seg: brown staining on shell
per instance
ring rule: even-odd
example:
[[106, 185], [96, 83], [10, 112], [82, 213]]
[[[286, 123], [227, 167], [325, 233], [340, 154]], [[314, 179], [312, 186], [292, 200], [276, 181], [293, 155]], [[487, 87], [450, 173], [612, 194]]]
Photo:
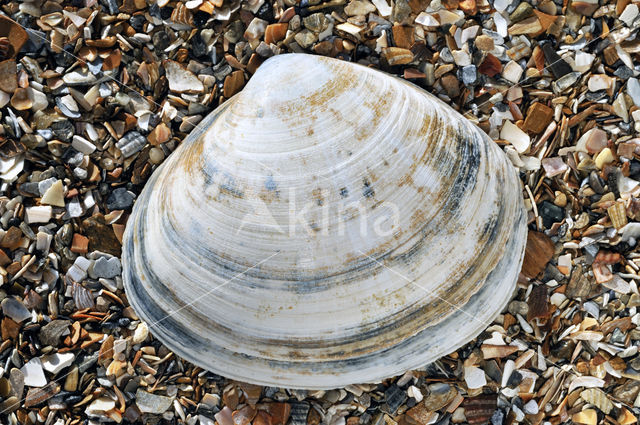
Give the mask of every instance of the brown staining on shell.
[[124, 239], [124, 283], [131, 302], [141, 318], [152, 325], [167, 311], [178, 311], [150, 331], [177, 354], [203, 367], [237, 379], [289, 387], [328, 388], [355, 382], [374, 381], [420, 366], [454, 350], [480, 332], [508, 301], [516, 280], [524, 250], [525, 222], [517, 177], [502, 153], [486, 136], [443, 103], [410, 84], [354, 64], [307, 55], [279, 55], [264, 62], [243, 90], [199, 124], [173, 155], [158, 168], [135, 205]]

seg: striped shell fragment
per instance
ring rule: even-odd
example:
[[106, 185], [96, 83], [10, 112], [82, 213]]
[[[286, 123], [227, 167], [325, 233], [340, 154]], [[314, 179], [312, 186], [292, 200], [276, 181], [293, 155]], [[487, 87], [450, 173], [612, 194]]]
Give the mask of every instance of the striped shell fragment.
[[522, 262], [527, 229], [519, 179], [505, 155], [483, 132], [441, 101], [413, 85], [370, 68], [330, 58], [289, 53], [266, 60], [243, 90], [205, 118], [151, 177], [134, 206], [123, 242], [124, 285], [129, 301], [141, 319], [148, 323], [153, 335], [186, 360], [222, 376], [258, 384], [293, 388], [322, 389], [380, 380], [426, 364], [459, 348], [483, 331], [511, 299]]

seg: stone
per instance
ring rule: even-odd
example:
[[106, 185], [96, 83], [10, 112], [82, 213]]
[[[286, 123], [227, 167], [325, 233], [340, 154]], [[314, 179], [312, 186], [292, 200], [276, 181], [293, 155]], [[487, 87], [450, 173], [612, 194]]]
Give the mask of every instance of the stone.
[[522, 407], [522, 411], [528, 415], [534, 415], [538, 414], [538, 402], [534, 400], [530, 400]]
[[3, 299], [1, 305], [3, 314], [18, 323], [20, 323], [31, 318], [31, 314], [21, 301], [13, 297], [8, 297]]
[[23, 234], [19, 227], [11, 226], [6, 232], [2, 238], [0, 242], [0, 247], [4, 248], [15, 249], [19, 245]]
[[340, 31], [344, 32], [353, 36], [359, 39], [360, 38], [360, 34], [362, 31], [364, 29], [356, 25], [354, 25], [348, 22], [343, 22], [345, 23], [338, 24], [335, 28]]
[[256, 408], [250, 405], [245, 405], [245, 406], [237, 410], [232, 413], [232, 418], [234, 425], [249, 425], [256, 415], [257, 411]]
[[457, 98], [460, 94], [460, 89], [459, 82], [458, 78], [454, 75], [449, 73], [441, 77], [440, 82], [446, 93], [450, 98]]
[[272, 425], [287, 425], [291, 412], [291, 404], [287, 403], [278, 403], [274, 402], [272, 403], [267, 403], [266, 408], [268, 413], [271, 417], [272, 421]]
[[80, 282], [87, 277], [87, 268], [91, 265], [91, 261], [86, 258], [82, 256], [78, 256], [75, 260], [73, 264], [67, 271], [67, 278], [68, 278], [75, 282]]
[[461, 0], [458, 5], [459, 9], [463, 11], [466, 15], [474, 15], [476, 14], [478, 10], [477, 5], [477, 1], [475, 0]]
[[516, 8], [509, 16], [511, 22], [514, 23], [521, 21], [532, 16], [533, 14], [533, 7], [529, 3], [525, 2], [520, 2]]
[[40, 196], [43, 196], [51, 186], [53, 186], [58, 180], [57, 178], [53, 177], [50, 178], [42, 180], [37, 183], [38, 188], [38, 192]]
[[134, 345], [139, 344], [143, 342], [148, 338], [149, 332], [147, 324], [143, 322], [140, 322], [136, 328], [133, 335], [131, 342]]
[[112, 191], [107, 198], [107, 202], [106, 205], [109, 210], [121, 210], [126, 209], [132, 206], [135, 198], [135, 194], [134, 194], [123, 187], [119, 187]]
[[65, 205], [67, 212], [67, 214], [69, 218], [73, 218], [80, 217], [84, 212], [84, 211], [77, 197], [73, 197], [70, 202], [66, 203]]
[[[509, 303], [508, 308], [508, 312], [514, 316], [518, 314], [523, 315], [527, 315], [528, 311], [529, 311], [529, 307], [527, 303], [523, 301], [514, 300]], [[532, 233], [536, 234], [539, 232], [529, 231], [530, 235]]]
[[486, 360], [496, 358], [503, 358], [508, 356], [518, 351], [518, 347], [514, 346], [504, 345], [498, 345], [484, 344], [480, 347], [483, 354], [483, 358]]
[[598, 8], [599, 5], [598, 0], [574, 0], [570, 5], [571, 9], [573, 9], [576, 13], [587, 16], [591, 16]]
[[4, 413], [12, 412], [19, 408], [21, 405], [21, 400], [14, 396], [11, 396], [1, 402], [0, 403], [0, 411]]
[[[188, 132], [192, 130], [200, 121], [203, 118], [202, 115], [196, 114], [183, 117], [181, 123], [179, 127], [179, 131], [184, 132]], [[225, 78], [225, 84], [227, 84], [228, 89], [228, 93], [234, 93], [234, 86], [238, 91], [240, 87], [236, 85], [237, 79], [233, 78], [232, 79], [230, 75]], [[223, 92], [224, 95], [224, 89]]]
[[637, 417], [627, 409], [623, 407], [620, 411], [620, 412], [617, 418], [617, 423], [620, 425], [631, 425], [637, 423], [638, 421]]
[[19, 335], [21, 326], [20, 324], [7, 317], [3, 317], [0, 324], [1, 334], [3, 340], [17, 339]]
[[499, 12], [503, 12], [512, 4], [512, 0], [496, 0], [495, 2], [494, 0], [494, 5], [495, 9]]
[[617, 116], [621, 118], [625, 123], [629, 123], [629, 116], [627, 103], [625, 97], [623, 93], [620, 93], [615, 99], [612, 104], [614, 112]]
[[113, 341], [113, 353], [109, 353], [114, 357], [121, 353], [122, 353], [126, 350], [127, 346], [127, 340], [122, 338], [119, 338]]
[[477, 82], [478, 75], [477, 73], [477, 69], [475, 65], [469, 65], [464, 67], [463, 67], [461, 71], [463, 84], [467, 85], [471, 85]]
[[584, 273], [582, 265], [578, 264], [573, 268], [566, 291], [566, 296], [571, 299], [577, 298], [584, 299], [590, 295], [592, 288], [592, 284]]
[[290, 413], [291, 420], [291, 425], [306, 425], [308, 421], [306, 420], [309, 416], [310, 404], [306, 402], [291, 402], [291, 415]]
[[[424, 398], [424, 397], [421, 390], [417, 387], [415, 385], [411, 385], [407, 390], [407, 395], [411, 398], [412, 398], [418, 403], [420, 403]], [[356, 393], [357, 396], [361, 395]]]
[[497, 394], [487, 394], [473, 397], [466, 397], [463, 403], [465, 419], [471, 424], [481, 424], [489, 422], [491, 420], [492, 425], [502, 425], [502, 416], [499, 422], [494, 422], [492, 417], [497, 412], [503, 412], [500, 410], [496, 410], [496, 406]]
[[168, 35], [165, 31], [155, 31], [152, 37], [152, 42], [154, 46], [158, 51], [162, 51], [166, 49], [170, 44], [170, 39]]
[[427, 14], [426, 12], [422, 12], [416, 17], [415, 22], [421, 25], [428, 27], [436, 27], [440, 25], [440, 23], [436, 18], [436, 17], [431, 14]]
[[615, 73], [613, 74], [622, 80], [627, 80], [632, 77], [633, 77], [634, 73], [630, 68], [625, 65], [619, 65], [614, 72]]
[[137, 406], [142, 413], [162, 414], [168, 410], [172, 406], [174, 398], [150, 393], [139, 388], [136, 393], [136, 397], [135, 401]]
[[159, 164], [163, 161], [165, 157], [164, 153], [162, 149], [156, 148], [151, 148], [149, 152], [149, 159], [152, 164]]
[[388, 4], [387, 0], [372, 0], [372, 2], [378, 11], [379, 15], [386, 18], [386, 17], [390, 16], [392, 12], [392, 8]]
[[489, 35], [482, 34], [475, 38], [474, 42], [477, 48], [485, 52], [489, 52], [493, 50], [495, 45], [494, 46], [494, 41], [492, 37], [488, 36]]

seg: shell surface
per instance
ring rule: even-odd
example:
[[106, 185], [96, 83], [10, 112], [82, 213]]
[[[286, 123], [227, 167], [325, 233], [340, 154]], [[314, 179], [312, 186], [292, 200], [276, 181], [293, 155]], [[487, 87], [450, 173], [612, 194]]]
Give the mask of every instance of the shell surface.
[[205, 118], [152, 176], [137, 200], [127, 226], [123, 245], [124, 285], [131, 304], [156, 337], [182, 357], [206, 369], [231, 378], [260, 384], [299, 388], [330, 388], [358, 382], [374, 382], [426, 364], [455, 350], [485, 329], [511, 298], [523, 258], [526, 230], [520, 183], [505, 155], [485, 134], [440, 100], [401, 80], [355, 64], [310, 55], [288, 54], [266, 60], [242, 91]]

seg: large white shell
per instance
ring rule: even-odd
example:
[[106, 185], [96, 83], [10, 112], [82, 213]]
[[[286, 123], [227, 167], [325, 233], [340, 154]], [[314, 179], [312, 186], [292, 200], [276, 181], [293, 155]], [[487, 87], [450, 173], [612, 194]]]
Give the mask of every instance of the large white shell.
[[520, 186], [515, 171], [498, 147], [481, 131], [448, 106], [415, 86], [374, 70], [338, 60], [290, 53], [269, 59], [259, 69], [242, 92], [211, 113], [152, 176], [135, 205], [126, 230], [123, 255], [125, 288], [131, 305], [161, 341], [185, 359], [214, 372], [243, 381], [296, 388], [330, 388], [352, 383], [377, 381], [429, 363], [463, 345], [487, 327], [512, 296], [523, 255], [526, 229]]

